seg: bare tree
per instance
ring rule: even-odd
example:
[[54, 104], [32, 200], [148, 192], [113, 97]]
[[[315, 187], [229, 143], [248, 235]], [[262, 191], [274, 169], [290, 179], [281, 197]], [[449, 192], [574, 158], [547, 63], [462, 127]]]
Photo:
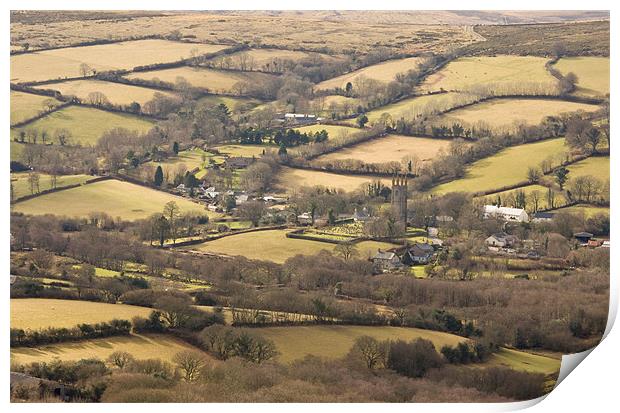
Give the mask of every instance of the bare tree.
[[178, 352], [173, 358], [174, 363], [183, 371], [184, 380], [190, 382], [195, 380], [200, 376], [200, 371], [205, 364], [206, 360], [201, 352], [189, 350]]
[[93, 69], [87, 64], [85, 63], [81, 63], [79, 66], [79, 71], [82, 77], [84, 77], [91, 73]]
[[106, 360], [120, 369], [124, 369], [126, 367], [132, 362], [134, 361], [134, 357], [130, 353], [123, 351], [114, 351]]

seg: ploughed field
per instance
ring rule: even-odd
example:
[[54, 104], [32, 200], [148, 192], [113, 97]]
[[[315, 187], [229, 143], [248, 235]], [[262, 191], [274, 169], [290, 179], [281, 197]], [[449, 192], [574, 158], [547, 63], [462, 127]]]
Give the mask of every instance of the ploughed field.
[[71, 47], [41, 51], [25, 54], [11, 56], [11, 70], [10, 81], [18, 83], [69, 78], [83, 76], [80, 72], [80, 65], [84, 63], [100, 72], [108, 70], [131, 69], [135, 67], [159, 63], [167, 63], [189, 58], [194, 51], [200, 54], [213, 53], [228, 47], [224, 45], [189, 43], [155, 39], [148, 39], [90, 46]]
[[[286, 237], [287, 230], [267, 230], [243, 233], [228, 236], [189, 247], [188, 249], [204, 252], [233, 256], [240, 255], [250, 259], [271, 261], [281, 263], [296, 255], [313, 255], [323, 250], [333, 251], [336, 245], [331, 243]], [[395, 247], [389, 243], [373, 241], [363, 241], [356, 244], [360, 258], [366, 258], [376, 253], [379, 248], [384, 249]]]
[[493, 99], [452, 111], [441, 116], [434, 122], [438, 125], [450, 126], [454, 123], [460, 123], [464, 125], [475, 125], [481, 123], [494, 128], [512, 128], [518, 123], [525, 123], [529, 125], [536, 125], [542, 122], [545, 117], [580, 111], [591, 112], [598, 110], [598, 106], [594, 105], [551, 99], [524, 99]]
[[42, 195], [13, 205], [13, 211], [34, 215], [40, 215], [52, 213], [74, 217], [87, 217], [90, 213], [103, 212], [114, 218], [119, 217], [125, 220], [133, 220], [146, 218], [153, 213], [161, 212], [168, 201], [175, 201], [179, 207], [182, 213], [191, 211], [212, 217], [218, 215], [206, 210], [204, 206], [190, 201], [184, 198], [146, 187], [116, 180], [106, 180], [87, 185]]
[[57, 130], [64, 129], [68, 130], [71, 134], [66, 145], [95, 145], [103, 133], [114, 128], [124, 128], [130, 130], [134, 130], [144, 133], [151, 129], [154, 123], [139, 117], [127, 114], [115, 113], [87, 107], [75, 106], [70, 106], [52, 113], [25, 126], [11, 130], [11, 139], [19, 138], [20, 132], [32, 129], [38, 130], [40, 134], [43, 130], [48, 133], [49, 141], [58, 144], [54, 139], [54, 135]]
[[[117, 351], [129, 352], [135, 359], [160, 359], [167, 362], [173, 362], [174, 355], [179, 352], [187, 350], [201, 351], [196, 348], [170, 335], [153, 334], [143, 335], [132, 334], [128, 336], [118, 336], [74, 342], [61, 343], [34, 348], [24, 347], [11, 348], [11, 361], [21, 364], [26, 364], [34, 362], [50, 362], [58, 358], [64, 361], [73, 361], [96, 358], [104, 360]], [[202, 353], [205, 357], [209, 357], [206, 353]]]
[[19, 123], [37, 116], [43, 111], [48, 109], [46, 106], [47, 102], [53, 102], [57, 105], [62, 103], [48, 96], [43, 96], [34, 94], [15, 91], [10, 91], [10, 123], [12, 124]]
[[302, 186], [320, 186], [332, 189], [338, 189], [346, 191], [352, 191], [360, 188], [373, 182], [380, 181], [385, 185], [391, 185], [391, 179], [389, 178], [366, 175], [345, 175], [313, 170], [298, 169], [286, 167], [282, 167], [278, 175], [278, 182], [275, 188], [282, 192], [290, 192]]
[[447, 150], [451, 140], [416, 137], [397, 135], [389, 135], [375, 139], [349, 147], [315, 158], [316, 161], [324, 161], [345, 160], [349, 159], [358, 160], [367, 163], [372, 163], [399, 162], [406, 158], [416, 158], [420, 161], [430, 161], [442, 150]]
[[337, 88], [345, 89], [347, 83], [351, 82], [354, 92], [357, 92], [357, 88], [362, 85], [367, 80], [371, 80], [388, 83], [394, 80], [397, 74], [401, 73], [405, 73], [410, 70], [415, 70], [424, 58], [418, 57], [389, 60], [373, 65], [365, 67], [343, 75], [321, 82], [315, 86], [315, 90], [329, 90]]
[[551, 155], [556, 155], [567, 150], [564, 138], [556, 138], [533, 143], [515, 146], [504, 149], [494, 155], [475, 162], [466, 168], [466, 172], [464, 177], [438, 186], [433, 189], [432, 193], [444, 194], [450, 192], [469, 192], [473, 193], [497, 189], [527, 181], [527, 172], [529, 167], [538, 167], [541, 162]]
[[189, 67], [185, 66], [176, 68], [132, 73], [125, 76], [129, 79], [141, 79], [151, 81], [155, 80], [175, 84], [178, 78], [184, 78], [191, 86], [207, 89], [212, 93], [243, 93], [243, 89], [236, 88], [235, 85], [240, 82], [245, 82], [250, 84], [264, 82], [272, 80], [275, 76], [261, 73], [252, 73], [232, 71], [228, 71], [205, 68]]
[[173, 96], [172, 93], [160, 91], [159, 90], [118, 83], [97, 80], [85, 79], [43, 85], [39, 88], [56, 90], [65, 96], [75, 96], [84, 102], [89, 103], [89, 94], [96, 92], [102, 93], [108, 102], [117, 105], [127, 105], [136, 102], [142, 105], [153, 99], [156, 92], [168, 96]]

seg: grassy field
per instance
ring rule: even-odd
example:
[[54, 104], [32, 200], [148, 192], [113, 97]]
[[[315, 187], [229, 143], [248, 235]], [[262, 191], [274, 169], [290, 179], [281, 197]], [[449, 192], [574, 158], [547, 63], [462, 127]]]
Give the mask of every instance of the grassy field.
[[367, 175], [345, 175], [319, 171], [299, 169], [284, 167], [279, 171], [277, 189], [281, 192], [290, 192], [302, 186], [320, 186], [348, 191], [352, 191], [358, 189], [363, 185], [376, 181], [380, 181], [385, 185], [389, 185], [391, 180], [387, 178]]
[[564, 143], [564, 138], [557, 138], [534, 143], [515, 146], [505, 149], [490, 157], [475, 162], [466, 169], [465, 177], [436, 187], [431, 191], [435, 193], [464, 192], [478, 192], [515, 184], [527, 180], [527, 171], [530, 166], [537, 166], [550, 155], [560, 153], [566, 150]]
[[229, 144], [215, 147], [220, 153], [233, 157], [251, 157], [253, 156], [258, 157], [262, 155], [263, 151], [276, 150], [278, 148], [274, 146], [264, 145], [253, 145]]
[[337, 160], [354, 159], [369, 163], [380, 163], [393, 161], [400, 162], [403, 158], [416, 156], [422, 161], [430, 160], [435, 157], [440, 150], [445, 149], [449, 146], [450, 142], [449, 140], [436, 139], [395, 135], [387, 135], [387, 136], [376, 139], [350, 147], [316, 158], [317, 161], [328, 161]]
[[298, 131], [304, 133], [314, 133], [319, 132], [323, 130], [327, 131], [329, 138], [332, 139], [345, 135], [351, 135], [360, 132], [361, 130], [357, 128], [337, 125], [333, 125], [315, 124], [316, 125], [302, 126], [304, 127], [294, 128]]
[[[16, 200], [25, 196], [31, 195], [30, 186], [28, 179], [29, 175], [26, 171], [23, 173], [11, 173], [11, 182], [13, 190], [13, 199]], [[56, 187], [59, 188], [75, 184], [80, 184], [95, 177], [88, 175], [65, 175], [57, 177]], [[51, 189], [51, 177], [50, 175], [39, 173], [39, 190], [42, 191]]]
[[558, 100], [536, 99], [498, 99], [484, 102], [453, 111], [439, 117], [435, 123], [442, 125], [450, 125], [456, 122], [467, 125], [473, 125], [479, 122], [483, 122], [489, 126], [498, 128], [514, 126], [515, 122], [524, 122], [531, 125], [539, 124], [546, 116], [556, 116], [562, 113], [582, 111], [589, 112], [597, 110], [599, 106]]
[[390, 60], [362, 68], [358, 70], [321, 82], [316, 85], [315, 89], [320, 90], [339, 88], [344, 88], [348, 82], [351, 82], [355, 90], [356, 80], [362, 78], [374, 80], [387, 83], [393, 80], [398, 73], [403, 73], [416, 68], [421, 63], [423, 59], [419, 57], [406, 58]]
[[[267, 230], [233, 235], [189, 247], [193, 250], [229, 255], [242, 255], [250, 259], [266, 260], [281, 263], [298, 254], [307, 255], [315, 254], [322, 250], [333, 251], [335, 244], [286, 237], [287, 230]], [[386, 249], [394, 246], [387, 243], [371, 241], [365, 241], [357, 244], [361, 259], [376, 253], [378, 248]]]
[[590, 175], [599, 179], [604, 182], [610, 179], [610, 159], [607, 155], [606, 157], [590, 157], [566, 167], [570, 172], [568, 176], [569, 178], [568, 183], [570, 186], [570, 181], [578, 177]]
[[188, 58], [194, 50], [201, 54], [216, 52], [227, 47], [223, 45], [203, 44], [194, 44], [155, 39], [150, 39], [107, 44], [49, 50], [13, 56], [11, 58], [11, 71], [10, 78], [11, 82], [39, 81], [81, 76], [80, 66], [83, 62], [98, 71], [120, 69], [130, 69], [139, 66], [157, 63], [166, 63]]
[[485, 367], [500, 366], [533, 373], [541, 373], [547, 375], [556, 373], [560, 369], [561, 359], [553, 358], [505, 348], [501, 348], [500, 351], [492, 355], [488, 361], [483, 364]]
[[558, 81], [545, 69], [546, 59], [541, 57], [527, 56], [499, 55], [501, 56], [463, 57], [449, 63], [441, 70], [427, 77], [420, 87], [422, 90], [429, 91], [447, 90], [452, 91], [470, 91], [473, 86], [492, 84], [502, 87], [511, 87], [534, 82], [546, 85], [552, 91]]
[[26, 214], [39, 215], [56, 212], [67, 216], [86, 217], [93, 212], [104, 212], [115, 218], [120, 217], [125, 220], [133, 220], [145, 218], [154, 213], [162, 211], [165, 204], [170, 201], [175, 201], [182, 212], [193, 211], [214, 216], [202, 206], [184, 198], [138, 185], [115, 180], [107, 180], [66, 190], [43, 195], [14, 205], [12, 210]]
[[[271, 71], [279, 71], [278, 63], [284, 60], [299, 61], [314, 56], [319, 56], [328, 61], [335, 61], [339, 59], [325, 54], [310, 53], [302, 51], [277, 49], [260, 49], [253, 49], [234, 53], [224, 57], [220, 57], [212, 60], [214, 67], [220, 67], [221, 62], [225, 60], [231, 63], [231, 68], [242, 69], [248, 71], [256, 70]], [[244, 59], [244, 67], [239, 66]]]
[[217, 156], [212, 153], [198, 148], [182, 151], [176, 156], [170, 157], [161, 162], [156, 162], [155, 165], [160, 165], [164, 168], [168, 168], [175, 167], [183, 163], [189, 171], [195, 168], [203, 168], [209, 164], [209, 160], [212, 158], [215, 163], [222, 163], [224, 159], [222, 156]]
[[584, 214], [586, 218], [601, 214], [608, 215], [610, 214], [610, 207], [602, 207], [590, 205], [582, 204], [584, 205], [574, 205], [569, 207], [561, 208], [552, 211], [556, 213], [562, 212], [566, 212], [575, 214], [579, 215]]
[[274, 341], [279, 352], [278, 360], [282, 362], [290, 362], [311, 355], [329, 358], [340, 358], [346, 355], [358, 337], [368, 335], [380, 340], [396, 340], [400, 339], [408, 341], [418, 338], [430, 339], [438, 350], [445, 345], [453, 346], [467, 339], [451, 334], [427, 330], [412, 328], [377, 326], [346, 326], [332, 325], [330, 326], [305, 326], [283, 327], [271, 327], [256, 329], [256, 332], [266, 338]]
[[175, 83], [178, 77], [182, 77], [194, 87], [206, 88], [213, 93], [230, 93], [236, 90], [234, 87], [236, 83], [241, 82], [254, 83], [267, 81], [275, 77], [270, 75], [261, 73], [250, 73], [242, 72], [224, 71], [206, 68], [183, 67], [152, 71], [131, 73], [125, 77], [132, 79], [158, 80], [170, 83]]
[[602, 57], [585, 56], [581, 57], [568, 57], [560, 59], [554, 66], [564, 75], [570, 72], [574, 73], [578, 79], [576, 93], [589, 96], [596, 96], [608, 94], [610, 90], [610, 61], [608, 57]]
[[[538, 205], [538, 209], [545, 209], [550, 207], [547, 201], [548, 188], [541, 185], [530, 185], [517, 189], [506, 191], [482, 197], [490, 203], [496, 201], [499, 197], [501, 200], [503, 205], [507, 206], [506, 201], [512, 194], [513, 198], [519, 190], [523, 191], [526, 195], [526, 209], [528, 212], [533, 211], [535, 206], [532, 197], [532, 193], [536, 191], [538, 192], [539, 201]], [[563, 194], [556, 189], [555, 192], [555, 197], [554, 206], [565, 205], [566, 200]]]
[[10, 91], [10, 123], [13, 124], [27, 120], [37, 116], [40, 112], [44, 110], [44, 102], [51, 100], [58, 104], [59, 102], [50, 97], [15, 91]]
[[88, 95], [92, 92], [102, 92], [110, 103], [120, 105], [128, 105], [135, 101], [141, 105], [153, 99], [154, 94], [157, 93], [172, 96], [171, 93], [159, 91], [154, 89], [98, 80], [92, 80], [79, 80], [56, 83], [42, 86], [42, 88], [56, 90], [65, 96], [75, 96], [85, 102], [88, 102]]
[[248, 111], [252, 109], [262, 103], [258, 100], [250, 98], [238, 97], [233, 97], [217, 95], [209, 95], [199, 99], [199, 103], [208, 105], [212, 106], [216, 106], [223, 103], [233, 112], [243, 112]]
[[[76, 342], [62, 343], [34, 348], [20, 347], [11, 349], [11, 361], [22, 364], [37, 362], [50, 362], [57, 358], [63, 361], [76, 361], [82, 359], [96, 358], [104, 360], [115, 351], [122, 351], [130, 353], [135, 359], [146, 359], [157, 358], [168, 362], [172, 362], [174, 355], [180, 351], [189, 350], [200, 350], [174, 337], [165, 335], [133, 335], [112, 337]], [[209, 356], [204, 352], [205, 357]]]
[[56, 130], [63, 129], [70, 130], [71, 136], [68, 141], [69, 145], [81, 144], [82, 145], [95, 145], [103, 133], [109, 130], [120, 127], [131, 130], [136, 130], [143, 133], [148, 131], [153, 125], [152, 122], [131, 115], [109, 112], [97, 109], [75, 106], [69, 106], [46, 116], [22, 128], [15, 129], [11, 130], [11, 138], [15, 138], [19, 136], [19, 130], [37, 129], [39, 132], [46, 131], [51, 135], [53, 141], [53, 136]]
[[11, 312], [10, 317], [11, 328], [36, 329], [49, 327], [66, 328], [72, 327], [80, 323], [94, 323], [108, 321], [115, 319], [125, 319], [130, 320], [136, 316], [148, 316], [152, 310], [148, 308], [121, 304], [111, 304], [86, 301], [51, 299], [32, 298], [10, 299]]
[[373, 123], [380, 119], [384, 113], [389, 115], [394, 122], [402, 118], [409, 120], [416, 118], [420, 116], [425, 116], [431, 114], [436, 111], [442, 111], [453, 106], [465, 96], [459, 93], [443, 93], [445, 94], [425, 95], [407, 99], [375, 109], [367, 113], [368, 118], [370, 123]]

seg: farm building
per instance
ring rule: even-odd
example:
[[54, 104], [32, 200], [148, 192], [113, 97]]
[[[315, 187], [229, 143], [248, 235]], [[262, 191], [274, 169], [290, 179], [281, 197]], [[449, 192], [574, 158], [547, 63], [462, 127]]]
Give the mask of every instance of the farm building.
[[246, 168], [250, 165], [255, 162], [256, 159], [253, 157], [230, 157], [225, 160], [224, 166], [229, 169], [242, 169]]
[[398, 255], [394, 252], [378, 250], [378, 251], [371, 259], [374, 265], [377, 270], [391, 270], [396, 269], [402, 267], [402, 263]]
[[317, 121], [319, 119], [315, 115], [307, 114], [289, 113], [285, 113], [281, 120], [287, 123], [301, 124], [305, 123], [309, 123]]
[[305, 212], [297, 216], [297, 219], [300, 225], [312, 225], [313, 221], [313, 217], [311, 213], [309, 212]]
[[499, 232], [501, 233], [496, 233], [488, 237], [485, 242], [488, 246], [505, 248], [503, 247], [511, 247], [518, 242], [518, 238], [512, 235], [507, 234], [504, 232]]
[[532, 220], [532, 222], [538, 223], [545, 222], [550, 222], [553, 220], [554, 214], [549, 212], [537, 212], [533, 215]]
[[586, 232], [580, 232], [573, 234], [574, 238], [582, 244], [586, 246], [591, 239], [592, 239], [593, 235], [593, 234]]
[[517, 208], [501, 207], [493, 205], [485, 205], [483, 209], [483, 214], [485, 219], [492, 218], [499, 218], [508, 221], [525, 222], [529, 222], [529, 217], [526, 211], [521, 208]]

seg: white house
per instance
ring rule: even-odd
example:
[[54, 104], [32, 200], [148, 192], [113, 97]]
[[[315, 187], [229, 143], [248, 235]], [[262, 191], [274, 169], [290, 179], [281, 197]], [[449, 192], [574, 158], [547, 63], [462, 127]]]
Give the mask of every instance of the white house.
[[305, 212], [297, 216], [297, 221], [298, 219], [299, 224], [304, 225], [311, 225], [313, 221], [313, 218], [311, 213], [309, 212]]
[[513, 246], [517, 241], [518, 243], [518, 238], [512, 235], [507, 234], [503, 232], [493, 234], [486, 239], [485, 242], [488, 246], [493, 247], [501, 247], [501, 248]]
[[492, 218], [499, 218], [507, 221], [524, 222], [529, 222], [529, 217], [527, 213], [524, 209], [520, 208], [499, 207], [494, 205], [485, 205], [483, 211], [483, 215], [485, 219]]

